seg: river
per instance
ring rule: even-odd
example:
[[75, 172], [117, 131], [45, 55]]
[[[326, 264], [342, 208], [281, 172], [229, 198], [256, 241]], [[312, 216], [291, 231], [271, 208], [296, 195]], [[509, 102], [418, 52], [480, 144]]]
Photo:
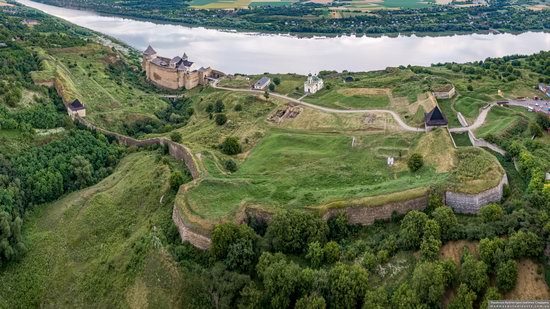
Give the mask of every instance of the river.
[[482, 60], [488, 57], [498, 57], [515, 54], [531, 54], [544, 50], [550, 50], [550, 33], [528, 32], [516, 35], [512, 34], [476, 34], [429, 37], [408, 36], [388, 37], [360, 37], [350, 36], [299, 38], [295, 36], [236, 32], [163, 24], [109, 16], [102, 16], [97, 13], [57, 7], [25, 0], [17, 0], [21, 3], [66, 20], [75, 24], [116, 38], [139, 50], [144, 50], [150, 43], [160, 55], [170, 57], [186, 53], [192, 61], [201, 66], [209, 66], [227, 73], [244, 73], [251, 74], [267, 72], [274, 73], [298, 73], [305, 74], [322, 70], [334, 70], [363, 71], [383, 69], [389, 66], [410, 65], [428, 65], [441, 62], [464, 62]]

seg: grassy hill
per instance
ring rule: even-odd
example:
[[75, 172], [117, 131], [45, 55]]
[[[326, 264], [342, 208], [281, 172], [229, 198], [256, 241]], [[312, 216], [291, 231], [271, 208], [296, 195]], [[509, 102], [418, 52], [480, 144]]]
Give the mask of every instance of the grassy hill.
[[163, 231], [171, 222], [172, 201], [169, 184], [170, 162], [155, 152], [138, 152], [124, 158], [114, 173], [96, 185], [70, 194], [53, 203], [39, 206], [26, 219], [24, 236], [27, 241], [28, 252], [20, 262], [9, 265], [0, 275], [0, 295], [10, 295], [0, 298], [0, 308], [56, 307], [144, 307], [163, 308], [177, 306], [181, 275], [170, 255], [163, 248], [164, 239]]

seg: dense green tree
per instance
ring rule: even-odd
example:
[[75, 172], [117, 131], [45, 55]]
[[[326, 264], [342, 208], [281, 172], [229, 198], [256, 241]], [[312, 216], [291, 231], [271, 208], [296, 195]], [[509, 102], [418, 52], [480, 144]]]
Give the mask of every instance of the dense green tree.
[[278, 86], [281, 82], [281, 79], [280, 78], [276, 76], [276, 77], [273, 78], [273, 83]]
[[441, 246], [441, 242], [440, 240], [433, 237], [424, 237], [421, 243], [420, 248], [421, 256], [423, 260], [436, 260], [438, 257]]
[[[211, 236], [212, 244], [210, 249], [214, 257], [220, 260], [224, 260], [229, 257], [229, 253], [231, 253], [231, 261], [227, 261], [234, 269], [245, 268], [249, 266], [252, 261], [246, 259], [254, 260], [255, 251], [254, 246], [257, 239], [257, 236], [253, 230], [248, 226], [244, 224], [226, 223], [217, 225], [213, 230]], [[239, 250], [247, 251], [242, 253], [237, 252]]]
[[438, 207], [430, 214], [440, 227], [441, 233], [441, 240], [449, 240], [452, 238], [452, 234], [458, 225], [457, 219], [452, 209], [449, 207], [443, 206], [445, 207]]
[[308, 295], [301, 298], [296, 302], [295, 309], [324, 309], [326, 308], [326, 304], [325, 300], [322, 296], [314, 294], [310, 295]]
[[384, 287], [380, 287], [375, 290], [370, 290], [366, 292], [362, 308], [367, 309], [384, 309], [390, 307], [389, 297], [387, 292]]
[[423, 231], [425, 224], [428, 219], [427, 215], [419, 211], [412, 211], [407, 213], [401, 223], [400, 231], [399, 233], [401, 242], [402, 242], [404, 247], [410, 249], [417, 249], [420, 245], [421, 239], [423, 235]]
[[493, 287], [489, 287], [486, 292], [482, 302], [480, 305], [480, 309], [488, 309], [488, 305], [490, 300], [500, 300], [501, 298], [501, 296], [497, 289]]
[[437, 262], [422, 262], [417, 264], [414, 270], [412, 280], [412, 287], [422, 302], [434, 305], [439, 303], [442, 296], [443, 296], [448, 278], [446, 276], [443, 266]]
[[485, 238], [480, 240], [478, 249], [481, 260], [485, 262], [489, 269], [493, 269], [499, 263], [501, 258], [504, 257], [505, 243], [504, 239], [498, 238], [489, 239]]
[[463, 283], [459, 287], [456, 295], [449, 304], [448, 309], [473, 309], [473, 303], [476, 298], [476, 293], [470, 290], [467, 285]]
[[71, 187], [75, 190], [83, 188], [88, 186], [94, 182], [93, 168], [89, 161], [85, 157], [78, 155], [71, 159], [72, 174], [72, 183]]
[[274, 249], [279, 251], [291, 253], [300, 253], [307, 249], [307, 244], [316, 241], [324, 245], [328, 232], [328, 227], [326, 221], [319, 217], [313, 214], [300, 211], [289, 211], [276, 214], [268, 226], [266, 237], [271, 243]]
[[368, 270], [372, 270], [376, 265], [378, 261], [376, 256], [372, 251], [368, 250], [363, 254], [362, 261], [362, 266], [366, 268]]
[[509, 238], [507, 242], [506, 249], [510, 250], [513, 258], [526, 257], [537, 257], [541, 255], [543, 250], [543, 245], [539, 237], [534, 233], [530, 231], [525, 232], [523, 231], [519, 231], [512, 234]]
[[229, 245], [227, 255], [225, 259], [225, 264], [228, 269], [243, 272], [251, 272], [257, 255], [255, 245], [255, 237], [241, 237], [234, 242]]
[[306, 259], [308, 259], [311, 265], [316, 268], [321, 266], [324, 259], [324, 255], [323, 248], [318, 241], [315, 241], [308, 244], [308, 248], [306, 256]]
[[427, 219], [424, 225], [423, 232], [423, 238], [433, 238], [438, 240], [441, 238], [441, 234], [440, 227], [435, 219]]
[[483, 290], [488, 284], [489, 280], [487, 273], [487, 265], [482, 261], [477, 260], [473, 255], [468, 252], [466, 252], [463, 257], [463, 261], [461, 266], [460, 277], [460, 282], [465, 284], [473, 291], [477, 294]]
[[414, 289], [413, 289], [406, 283], [402, 283], [393, 293], [391, 299], [392, 308], [401, 309], [410, 309], [417, 308], [421, 305], [421, 301]]
[[368, 276], [366, 270], [356, 265], [348, 265], [338, 262], [335, 266], [330, 269], [328, 276], [328, 291], [327, 300], [330, 308], [356, 308], [362, 301], [365, 295], [368, 285]]
[[489, 222], [493, 222], [498, 221], [502, 219], [504, 215], [504, 212], [501, 206], [497, 204], [488, 204], [490, 205], [483, 206], [480, 210], [480, 214], [484, 222], [488, 223]]
[[270, 256], [270, 253], [264, 252], [260, 258], [257, 268], [265, 288], [266, 293], [269, 295], [271, 306], [275, 308], [287, 308], [292, 302], [301, 283], [300, 276], [301, 270], [298, 265], [291, 261], [290, 262], [280, 256]]
[[505, 293], [511, 291], [515, 287], [517, 278], [517, 265], [515, 261], [510, 259], [506, 261], [502, 262], [497, 266], [496, 273], [496, 285], [500, 292]]
[[331, 264], [337, 262], [340, 258], [340, 247], [337, 242], [331, 241], [326, 243], [323, 249], [324, 258], [327, 263]]
[[347, 216], [344, 212], [339, 212], [336, 216], [332, 217], [328, 220], [329, 234], [329, 239], [334, 240], [340, 240], [346, 237], [350, 234], [350, 229]]

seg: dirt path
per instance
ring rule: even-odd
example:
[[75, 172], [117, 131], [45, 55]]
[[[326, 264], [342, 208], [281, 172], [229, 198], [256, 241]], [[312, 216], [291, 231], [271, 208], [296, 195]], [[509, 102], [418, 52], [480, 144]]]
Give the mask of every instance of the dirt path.
[[[348, 109], [346, 110], [324, 107], [309, 103], [283, 95], [270, 92], [270, 96], [276, 97], [293, 103], [308, 107], [329, 113], [341, 113], [345, 114], [350, 113], [367, 113], [371, 112], [378, 113], [385, 113], [389, 114], [393, 117], [396, 122], [403, 130], [411, 132], [425, 132], [425, 129], [412, 127], [406, 124], [400, 117], [396, 112], [390, 110], [380, 109]], [[213, 82], [212, 86], [217, 89], [236, 92], [246, 92], [258, 94], [262, 94], [265, 92], [260, 90], [246, 89], [241, 89], [222, 87], [217, 85], [217, 82]]]

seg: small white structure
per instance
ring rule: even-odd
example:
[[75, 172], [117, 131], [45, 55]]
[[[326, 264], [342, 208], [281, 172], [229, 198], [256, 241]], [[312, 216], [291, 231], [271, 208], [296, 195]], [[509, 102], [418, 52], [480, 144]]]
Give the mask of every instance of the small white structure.
[[269, 77], [265, 76], [264, 76], [253, 85], [253, 89], [258, 90], [262, 90], [266, 88], [271, 82], [271, 80]]
[[393, 166], [394, 164], [394, 157], [388, 157], [387, 160], [387, 165], [389, 166]]
[[77, 99], [72, 102], [72, 103], [68, 105], [68, 109], [67, 109], [69, 116], [73, 119], [77, 117], [85, 117], [86, 115], [86, 109], [84, 105]]
[[316, 75], [313, 75], [310, 73], [305, 83], [304, 84], [304, 92], [306, 93], [313, 94], [322, 89], [324, 85], [324, 84], [323, 80]]

